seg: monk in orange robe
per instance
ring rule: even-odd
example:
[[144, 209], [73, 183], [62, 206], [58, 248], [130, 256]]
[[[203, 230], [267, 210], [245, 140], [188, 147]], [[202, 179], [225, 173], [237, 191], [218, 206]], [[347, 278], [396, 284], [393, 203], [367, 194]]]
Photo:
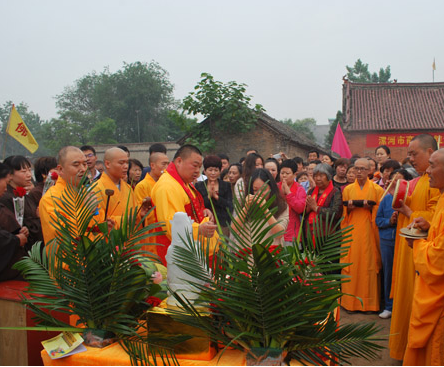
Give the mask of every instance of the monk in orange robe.
[[[343, 200], [348, 201], [348, 205], [344, 209], [344, 219], [342, 223], [342, 228], [353, 224], [352, 237], [352, 242], [343, 244], [343, 246], [350, 246], [347, 255], [341, 259], [341, 263], [352, 263], [342, 270], [342, 274], [350, 276], [350, 280], [342, 285], [342, 292], [362, 298], [362, 305], [358, 298], [346, 295], [342, 296], [341, 306], [349, 311], [379, 311], [380, 307], [379, 301], [380, 293], [380, 279], [381, 259], [379, 249], [379, 236], [375, 221], [379, 203], [383, 192], [381, 187], [368, 179], [368, 174], [370, 167], [368, 159], [358, 159], [355, 163], [356, 181], [346, 187], [343, 192]], [[360, 200], [361, 206], [357, 206], [355, 200]]]
[[427, 171], [430, 178], [430, 186], [439, 189], [440, 195], [433, 218], [430, 223], [422, 217], [415, 218], [411, 227], [417, 227], [428, 231], [428, 237], [424, 240], [407, 240], [408, 245], [413, 247], [413, 259], [416, 273], [414, 287], [413, 300], [408, 335], [408, 343], [404, 358], [404, 365], [444, 365], [444, 149], [440, 149], [430, 156], [430, 165]]
[[[128, 154], [120, 148], [114, 147], [105, 151], [104, 162], [106, 170], [98, 181], [95, 188], [99, 198], [99, 205], [106, 215], [106, 219], [111, 218], [116, 222], [116, 226], [119, 227], [122, 219], [128, 209], [128, 215], [131, 209], [136, 210], [136, 200], [131, 187], [124, 179], [126, 177], [128, 168]], [[142, 201], [139, 213], [139, 218], [143, 217], [148, 211], [150, 207], [149, 201]], [[109, 196], [106, 190], [112, 190], [113, 194]], [[107, 209], [107, 202], [108, 204], [108, 212]]]
[[214, 247], [217, 242], [218, 237], [215, 231], [217, 226], [214, 222], [213, 214], [209, 210], [205, 208], [202, 196], [191, 183], [200, 176], [200, 169], [202, 165], [202, 154], [197, 147], [190, 145], [184, 145], [176, 152], [173, 162], [170, 163], [166, 171], [160, 178], [152, 190], [152, 198], [155, 208], [156, 220], [165, 224], [166, 235], [158, 236], [159, 243], [165, 245], [157, 249], [159, 256], [165, 266], [166, 264], [165, 258], [169, 244], [171, 243], [171, 225], [170, 220], [172, 220], [176, 212], [184, 212], [188, 214], [193, 221], [193, 236], [196, 240], [199, 235], [210, 238], [210, 246]]
[[429, 178], [426, 172], [429, 165], [429, 159], [431, 155], [437, 148], [436, 142], [432, 136], [427, 134], [423, 134], [415, 137], [409, 144], [408, 153], [412, 164], [417, 171], [421, 176], [414, 181], [410, 181], [410, 185], [415, 185], [412, 193], [399, 210], [395, 247], [391, 293], [393, 300], [392, 316], [389, 342], [390, 354], [391, 358], [402, 360], [404, 355], [407, 344], [408, 328], [412, 304], [413, 296], [415, 273], [412, 249], [406, 245], [406, 241], [404, 237], [399, 236], [400, 229], [405, 227], [414, 219], [418, 217], [423, 217], [430, 222], [433, 215], [438, 198], [440, 194], [438, 189], [429, 187]]
[[[49, 189], [42, 198], [39, 205], [39, 211], [44, 239], [47, 246], [50, 241], [56, 237], [56, 231], [52, 224], [57, 220], [56, 212], [57, 206], [65, 204], [60, 200], [66, 188], [68, 183], [78, 186], [87, 169], [87, 161], [83, 152], [77, 148], [72, 146], [68, 146], [61, 149], [58, 154], [58, 166], [57, 164], [58, 178], [56, 184]], [[99, 210], [99, 215], [93, 218], [92, 226], [103, 221], [103, 212], [101, 217]], [[112, 223], [110, 221], [107, 226], [112, 227]]]
[[[149, 162], [151, 170], [146, 175], [144, 179], [137, 184], [134, 191], [136, 202], [138, 206], [142, 205], [144, 200], [151, 200], [151, 193], [154, 186], [168, 166], [169, 162], [168, 156], [166, 154], [159, 152], [155, 152], [150, 155]], [[145, 225], [151, 224], [156, 221], [154, 211], [152, 211], [145, 220]], [[147, 245], [142, 248], [157, 255], [157, 246], [151, 245]], [[156, 243], [157, 239], [153, 236], [141, 241], [145, 243]], [[156, 230], [152, 230], [153, 233]]]

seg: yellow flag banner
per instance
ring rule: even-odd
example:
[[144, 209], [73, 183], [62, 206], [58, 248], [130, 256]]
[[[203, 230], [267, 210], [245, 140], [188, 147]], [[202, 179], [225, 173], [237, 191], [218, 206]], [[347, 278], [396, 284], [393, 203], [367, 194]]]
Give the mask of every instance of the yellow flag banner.
[[6, 132], [21, 144], [32, 153], [33, 153], [37, 150], [39, 146], [38, 144], [29, 130], [21, 117], [13, 104], [11, 111]]

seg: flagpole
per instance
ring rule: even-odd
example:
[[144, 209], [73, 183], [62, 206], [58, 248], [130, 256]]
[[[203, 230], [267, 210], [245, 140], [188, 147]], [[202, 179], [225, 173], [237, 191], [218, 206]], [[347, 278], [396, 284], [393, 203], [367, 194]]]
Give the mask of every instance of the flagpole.
[[[11, 113], [10, 114], [8, 119], [8, 123], [7, 126], [5, 130], [5, 137], [3, 147], [2, 158], [2, 162], [5, 158], [6, 148], [7, 134], [8, 136], [7, 130], [8, 132], [11, 118]], [[12, 111], [14, 107], [14, 103], [11, 108], [11, 112], [13, 112]]]

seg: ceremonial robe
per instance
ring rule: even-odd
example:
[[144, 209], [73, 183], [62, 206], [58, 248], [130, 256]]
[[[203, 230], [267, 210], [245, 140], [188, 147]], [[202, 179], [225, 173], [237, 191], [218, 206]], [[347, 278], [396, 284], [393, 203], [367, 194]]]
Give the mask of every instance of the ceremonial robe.
[[444, 195], [440, 195], [426, 240], [414, 241], [413, 250], [413, 256], [416, 273], [408, 337], [408, 343], [404, 358], [404, 365], [444, 365]]
[[[140, 181], [136, 186], [134, 192], [136, 203], [139, 208], [142, 204], [143, 200], [147, 197], [151, 198], [152, 194], [152, 190], [156, 182], [148, 172], [142, 181]], [[155, 222], [155, 214], [153, 209], [151, 211], [145, 220], [145, 225], [151, 224]], [[157, 255], [157, 246], [153, 245], [144, 245], [143, 250], [151, 252]], [[141, 242], [145, 243], [157, 243], [155, 235], [146, 239]], [[153, 230], [149, 232], [156, 231]]]
[[117, 228], [119, 229], [122, 218], [125, 214], [127, 205], [128, 203], [128, 215], [131, 209], [135, 210], [136, 202], [131, 186], [122, 180], [120, 180], [120, 188], [114, 183], [108, 175], [104, 172], [98, 181], [95, 187], [99, 197], [99, 204], [103, 212], [103, 217], [100, 218], [101, 222], [105, 220], [104, 215], [105, 215], [106, 205], [108, 198], [105, 193], [105, 190], [110, 189], [114, 191], [114, 194], [110, 198], [107, 216], [115, 220]]
[[344, 308], [351, 311], [378, 311], [380, 307], [379, 301], [380, 289], [379, 273], [381, 266], [381, 259], [379, 249], [379, 237], [377, 228], [375, 222], [376, 215], [380, 199], [383, 193], [383, 188], [367, 179], [362, 189], [357, 181], [345, 187], [343, 194], [343, 201], [354, 200], [371, 200], [377, 203], [371, 210], [358, 207], [349, 212], [346, 206], [344, 209], [344, 219], [341, 227], [354, 226], [351, 235], [353, 241], [342, 246], [350, 246], [347, 256], [341, 259], [341, 263], [350, 263], [352, 264], [342, 270], [342, 274], [352, 277], [349, 282], [342, 284], [342, 292], [360, 297], [363, 303], [362, 307], [359, 300], [355, 297], [344, 295], [342, 299], [341, 303]]
[[397, 229], [395, 243], [395, 249], [392, 276], [391, 296], [393, 299], [393, 303], [389, 344], [391, 358], [402, 360], [407, 344], [408, 330], [412, 304], [415, 273], [412, 249], [406, 245], [406, 241], [404, 237], [399, 236], [400, 229], [405, 227], [417, 217], [424, 217], [426, 220], [431, 221], [440, 194], [438, 189], [430, 188], [428, 175], [424, 174], [416, 183], [415, 188], [411, 196], [407, 197], [406, 204], [413, 212], [409, 218], [400, 213], [398, 217]]
[[[166, 172], [160, 177], [152, 191], [152, 198], [155, 209], [156, 221], [165, 223], [163, 228], [166, 232], [166, 235], [158, 236], [159, 243], [161, 243], [165, 246], [157, 248], [157, 252], [164, 265], [166, 265], [165, 257], [169, 246], [171, 242], [171, 225], [170, 220], [172, 220], [176, 212], [184, 212], [190, 214], [187, 208], [190, 208], [191, 202], [190, 198], [182, 186], [168, 171], [174, 163], [170, 163], [170, 165]], [[206, 216], [200, 223], [194, 218], [190, 218], [195, 221], [192, 224], [194, 240], [198, 238], [198, 228], [201, 223], [209, 220]], [[210, 253], [217, 244], [218, 238], [216, 231], [214, 235], [211, 239], [210, 246]], [[189, 184], [185, 184], [188, 188], [194, 199], [199, 195], [198, 191]], [[194, 208], [197, 210], [204, 210], [202, 198], [202, 208]]]

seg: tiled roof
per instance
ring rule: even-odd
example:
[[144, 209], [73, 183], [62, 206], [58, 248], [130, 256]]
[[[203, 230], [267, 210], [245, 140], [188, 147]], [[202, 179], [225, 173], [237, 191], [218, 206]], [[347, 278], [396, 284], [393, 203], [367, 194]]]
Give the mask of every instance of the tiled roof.
[[444, 130], [444, 83], [357, 83], [345, 82], [343, 86], [343, 110], [345, 122], [344, 127], [346, 131], [376, 131], [435, 130]]

